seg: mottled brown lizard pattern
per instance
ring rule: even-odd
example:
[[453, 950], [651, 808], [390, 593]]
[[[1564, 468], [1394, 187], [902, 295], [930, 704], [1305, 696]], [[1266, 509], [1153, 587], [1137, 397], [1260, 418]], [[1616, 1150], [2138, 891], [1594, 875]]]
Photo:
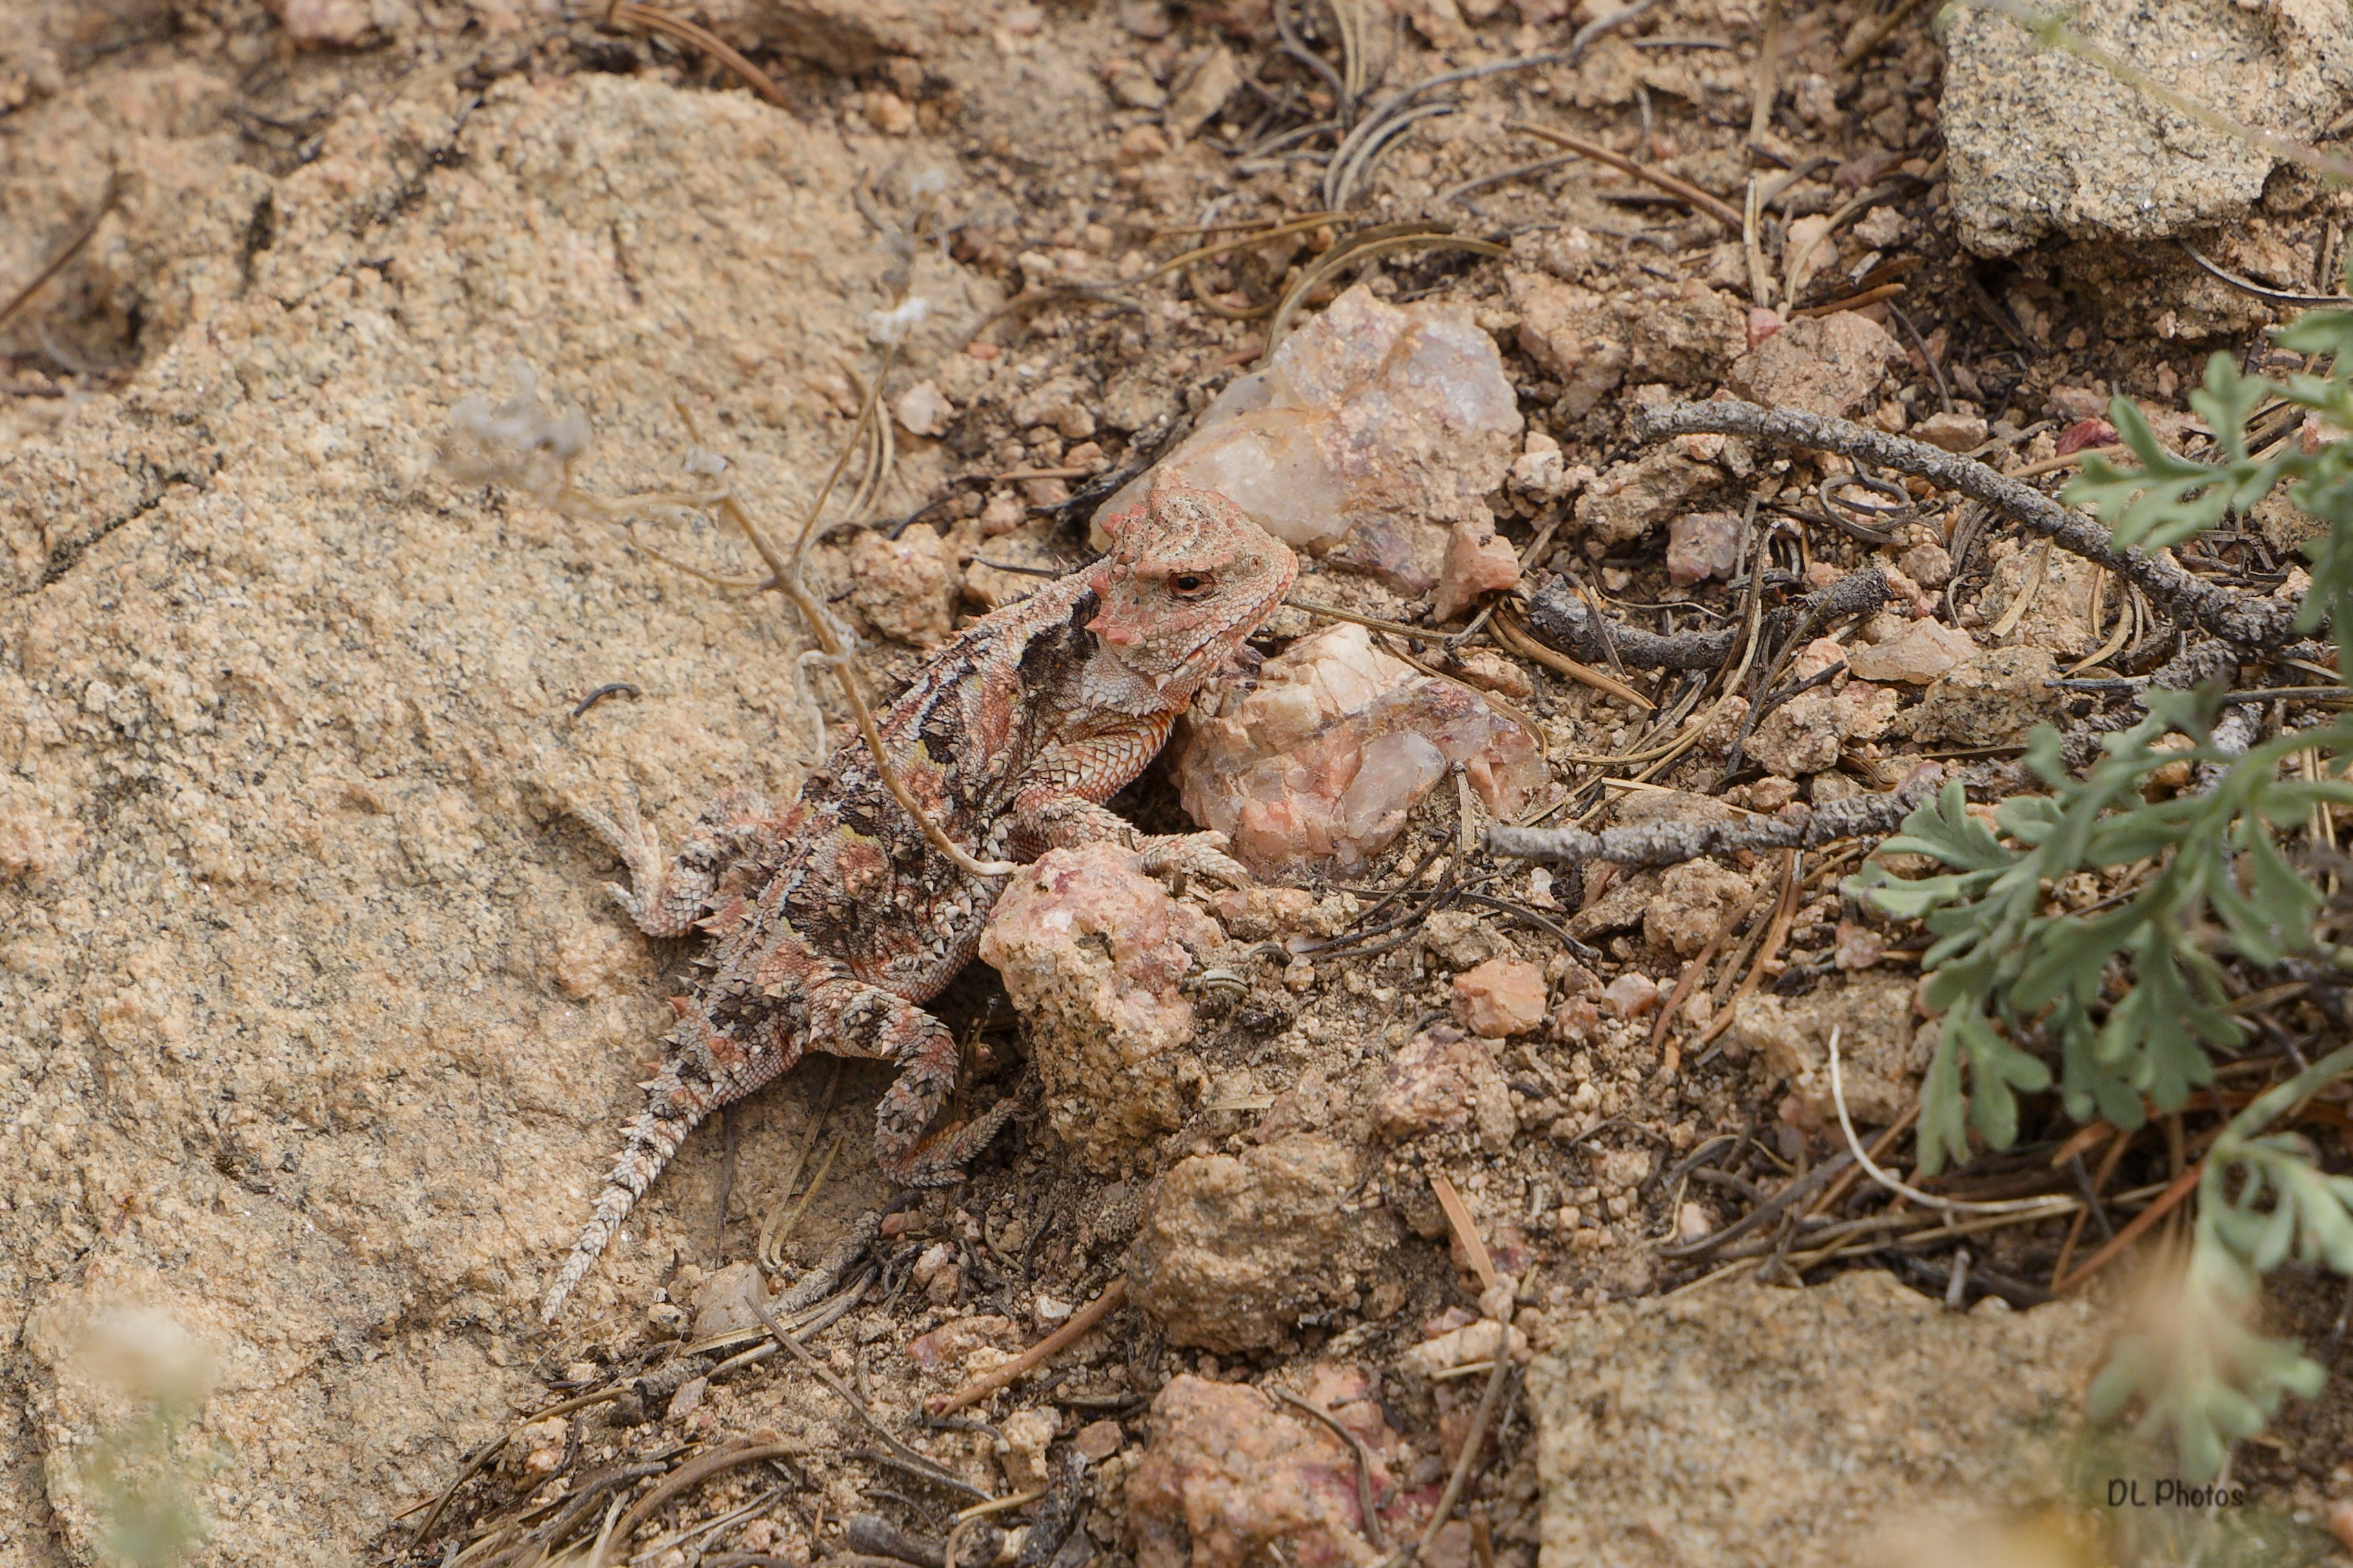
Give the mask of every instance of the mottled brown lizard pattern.
[[[1008, 1100], [959, 1125], [932, 1127], [955, 1089], [959, 1058], [950, 1031], [922, 1008], [969, 962], [1002, 883], [970, 876], [934, 847], [891, 796], [862, 740], [839, 749], [780, 813], [752, 792], [726, 792], [710, 805], [678, 856], [665, 862], [649, 826], [578, 812], [622, 857], [632, 884], [611, 891], [649, 936], [709, 935], [701, 983], [671, 1002], [680, 1018], [591, 1217], [544, 1299], [551, 1322], [641, 1196], [699, 1121], [788, 1070], [807, 1050], [894, 1061], [901, 1070], [877, 1109], [877, 1159], [886, 1175], [915, 1186], [952, 1184], [1013, 1112]], [[1296, 572], [1292, 552], [1218, 495], [1165, 487], [1139, 508], [1105, 522], [1113, 548], [1103, 559], [977, 621], [946, 647], [879, 718], [884, 748], [915, 798], [954, 842], [979, 859], [1028, 861], [1051, 848], [1116, 838], [1135, 843], [1147, 868], [1244, 880], [1219, 833], [1142, 837], [1103, 803], [1143, 771], [1204, 680], [1233, 661], [1245, 639], [1282, 600]]]

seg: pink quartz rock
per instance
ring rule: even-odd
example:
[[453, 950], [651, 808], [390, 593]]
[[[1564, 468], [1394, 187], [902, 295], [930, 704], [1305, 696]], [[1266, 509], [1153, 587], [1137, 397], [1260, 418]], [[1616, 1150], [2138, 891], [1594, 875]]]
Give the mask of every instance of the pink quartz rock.
[[1786, 323], [1777, 312], [1768, 308], [1757, 307], [1749, 310], [1746, 316], [1746, 329], [1749, 346], [1754, 348], [1780, 331]]
[[1495, 957], [1453, 978], [1453, 1011], [1458, 1020], [1475, 1036], [1498, 1039], [1532, 1031], [1544, 1024], [1547, 995], [1542, 968], [1522, 960]]
[[1859, 679], [1926, 685], [1976, 654], [1978, 648], [1969, 634], [1932, 620], [1915, 621], [1899, 636], [1872, 647], [1851, 649], [1847, 656], [1848, 670]]
[[1282, 341], [1266, 369], [1232, 382], [1201, 416], [1195, 432], [1155, 468], [1112, 497], [1100, 515], [1107, 518], [1140, 505], [1151, 486], [1167, 481], [1220, 492], [1293, 547], [1341, 558], [1417, 594], [1434, 584], [1451, 524], [1490, 520], [1483, 499], [1502, 486], [1518, 449], [1523, 422], [1494, 343], [1462, 305], [1427, 302], [1392, 307], [1357, 285]]
[[[1126, 1506], [1139, 1568], [1243, 1568], [1276, 1551], [1297, 1568], [1365, 1568], [1380, 1556], [1363, 1534], [1356, 1456], [1350, 1446], [1314, 1418], [1272, 1402], [1256, 1388], [1182, 1374], [1168, 1382], [1152, 1402], [1150, 1443], [1126, 1485]], [[1386, 1516], [1398, 1499], [1398, 1484], [1376, 1448], [1372, 1473], [1366, 1479], [1377, 1510]], [[1376, 1400], [1327, 1407], [1344, 1423]]]
[[1199, 956], [1224, 942], [1216, 922], [1143, 872], [1136, 852], [1108, 843], [1050, 851], [1010, 879], [979, 941], [978, 955], [999, 971], [1016, 1008], [1029, 1026], [1051, 1124], [1093, 1169], [1117, 1169], [1145, 1143], [1182, 1122], [1207, 1081], [1204, 1068], [1186, 1047], [1194, 1037], [1194, 1008], [1179, 984]]
[[1372, 646], [1365, 628], [1343, 623], [1306, 638], [1266, 663], [1250, 689], [1204, 694], [1179, 725], [1173, 768], [1184, 806], [1197, 823], [1229, 834], [1236, 857], [1265, 878], [1328, 868], [1352, 872], [1397, 837], [1413, 805], [1461, 762], [1473, 789], [1494, 817], [1514, 818], [1546, 781], [1543, 759], [1532, 736], [1460, 685], [1426, 677]]
[[1630, 972], [1610, 982], [1603, 990], [1603, 1004], [1612, 1015], [1622, 1019], [1640, 1017], [1656, 1005], [1659, 999], [1660, 988], [1655, 981], [1641, 973]]
[[1375, 1132], [1394, 1142], [1447, 1129], [1475, 1126], [1484, 1147], [1498, 1154], [1507, 1148], [1518, 1128], [1507, 1085], [1488, 1047], [1441, 1025], [1415, 1038], [1387, 1065], [1370, 1112]]
[[1521, 575], [1516, 553], [1507, 542], [1498, 537], [1490, 520], [1473, 519], [1456, 523], [1451, 531], [1432, 610], [1433, 621], [1443, 625], [1474, 604], [1482, 593], [1515, 587]]
[[1736, 564], [1743, 524], [1740, 516], [1725, 510], [1684, 513], [1670, 523], [1666, 563], [1671, 581], [1684, 587], [1712, 578], [1729, 579]]

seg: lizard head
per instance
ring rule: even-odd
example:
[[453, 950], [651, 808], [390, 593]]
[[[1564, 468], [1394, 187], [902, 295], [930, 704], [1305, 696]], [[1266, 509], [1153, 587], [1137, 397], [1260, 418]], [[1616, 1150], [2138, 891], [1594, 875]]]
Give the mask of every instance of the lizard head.
[[1226, 499], [1212, 492], [1166, 486], [1153, 490], [1143, 506], [1104, 521], [1113, 549], [1096, 572], [1101, 611], [1087, 626], [1117, 661], [1153, 681], [1162, 695], [1181, 703], [1229, 659], [1287, 594], [1297, 570], [1293, 552]]

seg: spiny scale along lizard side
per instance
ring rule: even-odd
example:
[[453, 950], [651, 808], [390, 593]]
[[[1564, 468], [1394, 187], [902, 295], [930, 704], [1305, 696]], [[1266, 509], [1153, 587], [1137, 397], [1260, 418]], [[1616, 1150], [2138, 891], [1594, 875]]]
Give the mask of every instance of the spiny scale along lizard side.
[[[633, 887], [609, 889], [649, 936], [709, 932], [701, 983], [671, 1003], [680, 1018], [593, 1213], [544, 1299], [551, 1323], [618, 1230], [623, 1219], [698, 1122], [788, 1070], [807, 1050], [894, 1061], [902, 1069], [877, 1109], [877, 1163], [890, 1178], [913, 1185], [951, 1184], [1013, 1112], [1010, 1100], [961, 1124], [926, 1131], [955, 1088], [959, 1055], [949, 1029], [922, 1008], [969, 962], [1002, 883], [969, 875], [934, 847], [888, 792], [862, 740], [840, 748], [781, 813], [751, 791], [726, 791], [707, 808], [678, 857], [665, 864], [651, 827], [577, 812], [623, 858]], [[1137, 775], [1161, 747], [1179, 712], [1283, 599], [1297, 569], [1292, 552], [1219, 495], [1165, 486], [1137, 509], [1104, 522], [1113, 545], [1107, 557], [977, 621], [944, 648], [879, 718], [880, 735], [913, 795], [950, 838], [976, 858], [1030, 861], [1049, 849], [1111, 839], [1135, 842], [1146, 868], [1245, 881], [1220, 833], [1142, 837], [1102, 804]]]

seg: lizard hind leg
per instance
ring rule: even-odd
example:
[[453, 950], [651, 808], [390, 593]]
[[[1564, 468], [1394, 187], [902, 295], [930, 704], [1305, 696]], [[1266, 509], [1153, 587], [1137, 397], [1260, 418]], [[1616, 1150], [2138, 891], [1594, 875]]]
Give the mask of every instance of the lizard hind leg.
[[946, 1108], [957, 1082], [960, 1062], [955, 1038], [946, 1026], [915, 1004], [887, 991], [849, 979], [834, 979], [812, 989], [813, 1036], [819, 1047], [838, 1054], [896, 1061], [901, 1072], [877, 1105], [877, 1165], [893, 1181], [917, 1187], [951, 1185], [964, 1179], [965, 1166], [983, 1150], [1018, 1108], [1009, 1098], [971, 1120], [927, 1132], [934, 1120]]

